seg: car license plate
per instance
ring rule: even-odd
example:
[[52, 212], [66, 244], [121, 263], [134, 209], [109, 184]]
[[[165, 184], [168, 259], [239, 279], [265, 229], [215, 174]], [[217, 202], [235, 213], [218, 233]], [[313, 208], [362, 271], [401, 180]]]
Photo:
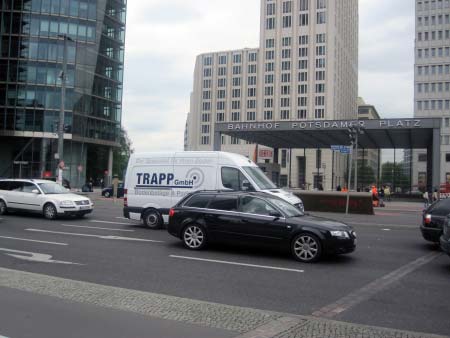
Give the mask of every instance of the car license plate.
[[90, 206], [80, 206], [80, 209], [83, 210], [90, 209]]

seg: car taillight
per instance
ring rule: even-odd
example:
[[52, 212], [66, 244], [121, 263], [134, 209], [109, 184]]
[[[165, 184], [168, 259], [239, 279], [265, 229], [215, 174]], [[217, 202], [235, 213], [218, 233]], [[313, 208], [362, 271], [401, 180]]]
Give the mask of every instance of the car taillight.
[[175, 211], [172, 207], [169, 212], [169, 217], [173, 217], [175, 215]]
[[127, 207], [128, 205], [127, 192], [129, 191], [126, 189], [124, 189], [124, 206]]
[[430, 224], [432, 219], [432, 216], [429, 214], [427, 214], [424, 218], [425, 225], [426, 224]]

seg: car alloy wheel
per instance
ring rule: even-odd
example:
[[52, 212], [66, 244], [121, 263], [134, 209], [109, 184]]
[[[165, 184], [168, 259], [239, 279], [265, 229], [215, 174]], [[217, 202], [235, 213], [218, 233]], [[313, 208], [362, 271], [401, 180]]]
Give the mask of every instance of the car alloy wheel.
[[160, 229], [162, 226], [162, 222], [163, 224], [162, 218], [158, 211], [157, 211], [153, 209], [145, 212], [143, 217], [143, 221], [145, 225], [151, 229], [155, 230], [156, 229]]
[[109, 198], [110, 198], [110, 194], [107, 190], [104, 194], [104, 197]]
[[315, 262], [320, 258], [322, 251], [320, 240], [314, 235], [310, 234], [300, 234], [293, 240], [292, 247], [292, 252], [295, 258], [300, 261], [305, 262]]
[[183, 234], [183, 241], [186, 247], [193, 250], [199, 250], [206, 246], [206, 233], [202, 227], [198, 225], [194, 224], [193, 225], [189, 225], [184, 229]]
[[51, 220], [55, 219], [57, 215], [57, 211], [54, 205], [49, 203], [50, 204], [46, 204], [44, 208], [44, 217]]
[[3, 215], [7, 213], [7, 208], [6, 203], [2, 200], [0, 200], [0, 215]]

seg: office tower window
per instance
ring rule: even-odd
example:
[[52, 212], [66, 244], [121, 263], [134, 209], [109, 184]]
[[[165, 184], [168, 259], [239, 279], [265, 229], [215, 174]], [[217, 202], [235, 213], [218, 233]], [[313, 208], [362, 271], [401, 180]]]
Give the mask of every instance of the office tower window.
[[302, 26], [307, 26], [308, 24], [308, 14], [300, 14], [299, 17], [299, 25]]

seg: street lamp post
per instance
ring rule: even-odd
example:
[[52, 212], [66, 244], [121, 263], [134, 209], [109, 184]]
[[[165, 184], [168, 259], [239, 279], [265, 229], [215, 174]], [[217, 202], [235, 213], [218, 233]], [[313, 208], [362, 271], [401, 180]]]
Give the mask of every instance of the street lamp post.
[[67, 69], [67, 41], [73, 41], [73, 39], [66, 35], [58, 35], [58, 37], [63, 38], [64, 43], [63, 52], [63, 59], [62, 70], [59, 76], [61, 80], [61, 103], [59, 116], [58, 135], [58, 152], [56, 157], [58, 161], [57, 172], [57, 179], [58, 183], [62, 185], [62, 176], [63, 168], [61, 168], [61, 164], [63, 160], [64, 150], [64, 133], [65, 111], [65, 101], [66, 91]]
[[[350, 213], [349, 212], [350, 193], [351, 181], [351, 174], [352, 170], [353, 158], [354, 156], [356, 159], [355, 174], [355, 183], [354, 187], [357, 192], [357, 178], [358, 172], [357, 168], [358, 164], [358, 138], [359, 134], [364, 134], [362, 127], [358, 125], [357, 127], [352, 127], [348, 128], [351, 149], [349, 161], [348, 184], [347, 198], [346, 209], [346, 214]], [[354, 150], [355, 154], [353, 157], [353, 151]]]

